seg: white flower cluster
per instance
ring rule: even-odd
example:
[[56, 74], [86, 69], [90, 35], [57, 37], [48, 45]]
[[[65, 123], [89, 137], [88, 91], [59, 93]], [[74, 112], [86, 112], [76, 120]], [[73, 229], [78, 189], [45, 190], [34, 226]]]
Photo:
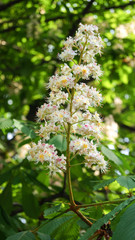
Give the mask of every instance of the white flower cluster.
[[51, 172], [61, 172], [61, 170], [65, 170], [66, 168], [66, 160], [65, 162], [66, 157], [62, 154], [61, 156], [58, 156], [57, 153], [55, 146], [53, 145], [46, 144], [39, 141], [38, 144], [33, 143], [31, 149], [30, 148], [29, 153], [30, 155], [28, 157], [29, 160], [35, 159], [36, 162], [46, 163], [47, 167], [49, 168]]
[[94, 165], [95, 166], [95, 170], [100, 170], [100, 169], [104, 170], [106, 166], [106, 162], [105, 162], [104, 158], [96, 148], [97, 148], [97, 145], [92, 143], [94, 142], [93, 141], [89, 141], [85, 138], [78, 138], [80, 139], [76, 139], [70, 142], [70, 151], [75, 154], [82, 155], [84, 156], [84, 161], [85, 167], [90, 168]]
[[[100, 70], [100, 66], [96, 64], [95, 56], [97, 53], [101, 54], [102, 41], [98, 33], [98, 27], [91, 25], [83, 25], [81, 23], [74, 38], [70, 37], [65, 41], [63, 50], [59, 57], [64, 61], [70, 61], [73, 63], [69, 64], [65, 63], [57, 73], [50, 78], [48, 85], [51, 91], [48, 99], [48, 103], [46, 103], [39, 108], [37, 112], [37, 117], [42, 123], [39, 130], [39, 134], [42, 139], [38, 144], [34, 144], [30, 151], [30, 159], [34, 158], [38, 162], [47, 162], [49, 168], [51, 172], [58, 172], [66, 169], [66, 157], [63, 155], [59, 156], [54, 146], [49, 144], [41, 143], [51, 138], [51, 134], [63, 134], [67, 137], [69, 127], [70, 125], [70, 144], [69, 148], [73, 159], [76, 154], [83, 156], [84, 165], [89, 168], [94, 165], [96, 170], [97, 169], [105, 170], [107, 164], [103, 157], [97, 149], [97, 145], [93, 143], [101, 137], [102, 122], [98, 112], [92, 113], [90, 112], [90, 108], [96, 107], [100, 105], [102, 101], [102, 96], [97, 89], [86, 85], [87, 81], [90, 77], [97, 79], [102, 75], [102, 71]], [[80, 83], [81, 80], [86, 81], [86, 83]]]

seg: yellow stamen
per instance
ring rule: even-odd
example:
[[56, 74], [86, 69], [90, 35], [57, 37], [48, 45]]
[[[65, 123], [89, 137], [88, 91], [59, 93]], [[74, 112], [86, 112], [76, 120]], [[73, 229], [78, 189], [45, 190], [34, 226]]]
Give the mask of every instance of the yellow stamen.
[[40, 154], [39, 157], [42, 162], [44, 159], [44, 155], [42, 154]]
[[83, 148], [87, 148], [89, 146], [87, 144], [83, 144]]
[[63, 79], [62, 81], [63, 85], [65, 83], [67, 83], [67, 79]]
[[86, 69], [83, 69], [82, 72], [84, 74], [86, 74], [87, 70], [86, 72]]

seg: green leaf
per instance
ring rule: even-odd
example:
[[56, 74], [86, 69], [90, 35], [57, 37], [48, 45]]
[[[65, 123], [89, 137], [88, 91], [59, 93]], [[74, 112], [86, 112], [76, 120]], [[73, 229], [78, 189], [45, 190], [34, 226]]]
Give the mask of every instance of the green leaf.
[[35, 237], [31, 232], [27, 231], [22, 231], [24, 232], [17, 233], [5, 239], [8, 240], [35, 240]]
[[24, 172], [31, 181], [40, 188], [44, 191], [46, 192], [50, 192], [50, 190], [41, 182], [37, 180], [39, 179], [35, 179], [37, 178], [30, 173]]
[[50, 215], [54, 213], [57, 213], [61, 208], [61, 204], [54, 206], [45, 210], [44, 213], [44, 215], [45, 217]]
[[35, 196], [33, 194], [31, 188], [26, 185], [26, 183], [24, 183], [22, 187], [22, 202], [23, 208], [25, 212], [27, 215], [28, 216], [32, 218], [38, 218], [38, 217], [40, 213], [39, 205], [37, 200]]
[[109, 220], [111, 220], [116, 217], [117, 214], [124, 208], [128, 205], [134, 200], [135, 200], [135, 196], [132, 197], [123, 202], [119, 205], [116, 207], [110, 212], [102, 218], [97, 221], [97, 222], [93, 224], [91, 228], [89, 228], [86, 232], [80, 239], [81, 240], [88, 240], [88, 238], [92, 236], [96, 231], [100, 229], [102, 225], [106, 224]]
[[3, 152], [7, 151], [6, 150], [6, 146], [5, 141], [4, 143], [1, 139], [0, 142], [0, 150]]
[[37, 234], [40, 239], [41, 240], [51, 240], [50, 236], [48, 234], [40, 233], [42, 232], [37, 232]]
[[112, 239], [113, 240], [134, 240], [135, 238], [135, 203], [133, 204], [126, 210], [122, 216], [121, 215], [120, 221], [117, 226], [113, 236]]
[[115, 178], [111, 178], [113, 179], [103, 180], [98, 184], [95, 185], [93, 189], [96, 190], [97, 190], [106, 186], [108, 186], [108, 185], [116, 180]]
[[66, 215], [58, 218], [54, 218], [54, 219], [49, 221], [48, 223], [41, 225], [41, 226], [38, 231], [39, 232], [46, 233], [44, 234], [49, 234], [49, 235], [53, 233], [60, 225], [66, 222], [73, 217], [71, 216]]
[[49, 174], [47, 174], [45, 170], [44, 170], [40, 172], [37, 178], [37, 179], [39, 182], [47, 187], [49, 186], [50, 177]]
[[54, 144], [57, 149], [62, 152], [66, 151], [67, 147], [67, 144], [66, 137], [65, 137], [61, 135], [56, 135], [58, 136], [54, 136], [54, 137], [50, 139], [49, 144]]
[[129, 189], [134, 188], [135, 188], [135, 181], [134, 176], [119, 176], [121, 177], [106, 180], [100, 181], [102, 182], [94, 186], [94, 190], [96, 190], [100, 188], [102, 188], [106, 186], [115, 181], [117, 181], [120, 185], [125, 187]]
[[10, 236], [16, 232], [17, 230], [17, 229], [13, 221], [13, 218], [10, 217], [4, 209], [4, 207], [3, 209], [0, 205], [0, 231], [3, 232], [6, 237], [9, 236]]
[[30, 137], [31, 139], [36, 138], [36, 136], [35, 132], [23, 123], [15, 119], [13, 120], [14, 122], [14, 126], [26, 135]]
[[128, 170], [127, 169], [131, 172], [132, 172], [132, 166], [130, 165], [130, 161], [133, 161], [135, 159], [130, 156], [125, 155], [120, 153], [121, 152], [115, 151], [115, 153], [120, 160], [122, 161], [124, 168], [124, 169]]
[[102, 217], [102, 214], [103, 210], [102, 206], [98, 206], [94, 207], [96, 206], [88, 208], [87, 209], [86, 211], [85, 209], [85, 213], [89, 213], [89, 217], [94, 219], [98, 219]]
[[79, 231], [79, 227], [77, 223], [75, 222], [79, 219], [76, 216], [75, 217], [71, 219], [60, 225], [57, 229], [52, 235], [55, 240], [60, 240], [62, 239], [67, 240], [71, 239], [69, 240], [76, 240], [78, 239]]
[[11, 181], [9, 181], [3, 191], [1, 195], [0, 193], [0, 203], [7, 212], [8, 213], [10, 213], [12, 209], [12, 194]]
[[135, 188], [135, 181], [133, 177], [131, 176], [120, 176], [120, 177], [116, 179], [118, 183], [122, 186], [126, 187], [128, 189]]
[[11, 170], [6, 171], [5, 173], [1, 174], [0, 179], [0, 184], [1, 184], [9, 180], [10, 177], [11, 179], [12, 174]]
[[110, 160], [114, 162], [115, 164], [120, 165], [122, 164], [121, 160], [113, 153], [114, 152], [104, 146], [102, 144], [101, 149], [101, 150], [106, 157]]
[[0, 129], [6, 129], [11, 128], [13, 124], [13, 120], [10, 119], [0, 118]]
[[29, 139], [26, 139], [20, 142], [18, 145], [19, 148], [26, 144], [30, 143], [32, 141], [31, 138], [27, 138]]

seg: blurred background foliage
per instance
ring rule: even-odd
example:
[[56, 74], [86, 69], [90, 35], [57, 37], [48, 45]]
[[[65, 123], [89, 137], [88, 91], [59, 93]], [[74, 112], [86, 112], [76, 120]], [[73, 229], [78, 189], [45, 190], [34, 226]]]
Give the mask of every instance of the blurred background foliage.
[[[43, 214], [44, 209], [64, 201], [65, 206], [69, 199], [64, 176], [57, 175], [50, 178], [43, 166], [28, 162], [26, 158], [28, 144], [32, 141], [39, 141], [35, 132], [38, 127], [38, 123], [36, 123], [36, 112], [38, 107], [45, 102], [48, 95], [48, 91], [45, 86], [50, 76], [55, 73], [60, 64], [57, 55], [61, 48], [63, 42], [69, 35], [73, 36], [80, 22], [90, 24], [95, 24], [99, 27], [99, 31], [104, 42], [104, 48], [102, 56], [98, 56], [97, 59], [101, 66], [104, 73], [100, 82], [89, 81], [89, 85], [97, 87], [102, 93], [104, 98], [103, 105], [99, 110], [105, 124], [104, 129], [104, 137], [102, 143], [101, 149], [106, 158], [109, 162], [109, 168], [106, 174], [102, 174], [99, 172], [88, 171], [82, 167], [78, 166], [71, 171], [75, 198], [78, 203], [89, 203], [99, 201], [105, 201], [124, 198], [133, 195], [135, 186], [134, 178], [135, 164], [135, 110], [135, 1], [121, 0], [118, 1], [114, 0], [93, 0], [89, 1], [79, 0], [58, 0], [14, 0], [10, 1], [4, 0], [0, 2], [0, 54], [1, 58], [0, 69], [0, 151], [1, 154], [0, 161], [1, 176], [0, 181], [1, 185], [0, 192], [0, 217], [1, 221], [0, 230], [0, 235], [2, 240], [20, 231], [26, 231], [26, 237], [34, 240], [34, 236], [31, 232], [27, 232], [28, 229], [33, 229], [40, 225], [42, 221], [48, 223], [48, 215]], [[64, 233], [60, 233], [59, 226], [54, 227], [52, 231], [47, 231], [48, 225], [43, 231], [36, 233], [36, 239], [53, 239], [60, 240]], [[73, 238], [67, 234], [63, 239], [78, 239], [81, 230], [81, 235], [87, 228], [73, 216], [70, 222], [67, 216], [69, 224], [66, 223], [70, 230], [74, 218]], [[91, 218], [96, 220], [114, 208], [114, 205], [105, 205], [97, 207], [90, 208], [88, 213]], [[117, 236], [117, 224], [120, 220], [119, 214], [116, 219], [112, 221], [111, 228], [115, 230], [114, 240], [125, 240]], [[61, 138], [56, 138], [51, 140], [56, 144], [59, 151], [65, 151]], [[12, 239], [19, 239], [20, 235]], [[123, 214], [124, 209], [120, 214]]]

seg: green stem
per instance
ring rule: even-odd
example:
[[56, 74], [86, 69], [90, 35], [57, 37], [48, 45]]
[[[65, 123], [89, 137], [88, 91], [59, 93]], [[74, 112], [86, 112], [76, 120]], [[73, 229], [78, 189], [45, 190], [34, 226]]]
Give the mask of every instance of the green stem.
[[112, 201], [106, 201], [98, 203], [94, 203], [90, 204], [80, 205], [76, 206], [76, 209], [85, 208], [93, 206], [96, 206], [108, 204], [116, 204], [120, 202], [122, 202], [128, 199], [126, 198], [122, 199], [120, 199]]
[[[70, 149], [69, 151], [70, 139], [71, 125], [72, 124], [68, 123], [67, 138], [67, 157], [66, 161], [67, 173], [67, 177], [69, 192], [70, 202], [72, 206], [75, 206], [74, 198], [73, 196], [72, 185], [71, 180], [70, 165]], [[70, 110], [70, 114], [72, 118], [72, 103], [74, 95], [74, 89], [72, 89], [71, 96]]]
[[92, 226], [93, 223], [84, 216], [80, 211], [76, 210], [75, 212], [87, 225]]
[[71, 205], [72, 205], [76, 206], [75, 205], [72, 189], [71, 179], [70, 166], [70, 153], [69, 149], [70, 139], [70, 133], [71, 127], [70, 123], [68, 123], [68, 127], [67, 138], [67, 157], [66, 161], [68, 162], [66, 162], [67, 166], [66, 164], [67, 168], [67, 177], [69, 192], [70, 201]]
[[77, 164], [72, 164], [71, 167], [75, 167], [74, 166], [85, 164], [83, 163], [79, 163]]
[[[71, 125], [70, 123], [66, 124], [68, 125], [67, 132], [67, 150], [66, 167], [67, 179], [69, 191], [70, 205], [71, 203], [70, 208], [70, 210], [76, 213], [84, 222], [90, 226], [92, 225], [92, 221], [91, 223], [78, 209], [76, 209], [76, 204], [75, 204], [73, 195], [71, 179], [70, 166], [71, 168], [70, 161], [70, 151], [69, 147], [70, 143]], [[73, 87], [70, 94], [68, 91], [69, 97], [71, 99], [70, 106], [70, 114], [71, 118], [73, 114], [72, 110], [73, 106], [72, 107], [73, 103], [73, 100], [75, 92], [75, 90]], [[80, 57], [79, 61], [79, 65], [81, 64], [81, 60], [83, 53], [84, 50], [87, 42], [87, 41], [86, 39], [86, 43], [85, 43], [82, 51]]]

